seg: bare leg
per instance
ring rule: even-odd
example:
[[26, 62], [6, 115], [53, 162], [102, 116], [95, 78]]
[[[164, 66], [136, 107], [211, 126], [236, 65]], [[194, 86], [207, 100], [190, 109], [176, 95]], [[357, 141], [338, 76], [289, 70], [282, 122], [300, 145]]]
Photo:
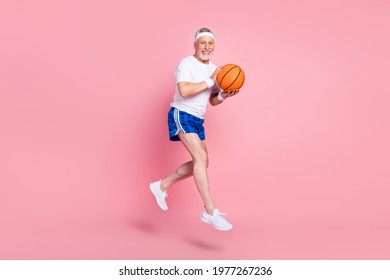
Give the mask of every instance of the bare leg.
[[[207, 169], [208, 165], [208, 155], [207, 150], [206, 143], [200, 139], [198, 135], [194, 133], [188, 133], [186, 134], [179, 132], [179, 137], [184, 146], [188, 150], [192, 157], [192, 164], [193, 168], [192, 174], [194, 177], [195, 183], [197, 187], [205, 206], [206, 212], [212, 215], [215, 208], [215, 205], [211, 197], [209, 186]], [[191, 163], [187, 163], [183, 165], [182, 164], [183, 170], [187, 171], [191, 168]], [[185, 173], [187, 177], [192, 176], [190, 172]]]
[[206, 142], [201, 140], [196, 133], [188, 133], [186, 134], [179, 132], [179, 138], [192, 157], [192, 161], [186, 162], [176, 169], [177, 170], [162, 180], [160, 184], [157, 182], [151, 183], [150, 188], [152, 192], [155, 196], [158, 204], [163, 210], [167, 210], [168, 208], [165, 201], [166, 193], [167, 189], [175, 183], [193, 175], [195, 183], [203, 201], [205, 209], [201, 216], [201, 220], [205, 223], [212, 225], [216, 229], [223, 231], [231, 230], [234, 226], [228, 222], [216, 208], [210, 194], [207, 169], [208, 167], [208, 155]]
[[185, 163], [180, 166], [171, 174], [167, 177], [161, 180], [161, 182], [160, 187], [163, 192], [167, 191], [170, 186], [177, 182], [185, 179], [192, 176], [193, 174], [193, 161], [190, 161]]
[[[161, 184], [160, 185], [161, 191], [165, 192], [166, 191], [175, 183], [185, 179], [189, 177], [193, 176], [193, 171], [194, 167], [193, 165], [193, 161], [190, 161], [185, 163], [180, 166], [172, 173], [167, 177], [161, 180]], [[207, 153], [207, 147], [205, 141], [203, 141], [203, 143], [205, 147]], [[207, 168], [208, 166], [208, 161], [207, 163]]]

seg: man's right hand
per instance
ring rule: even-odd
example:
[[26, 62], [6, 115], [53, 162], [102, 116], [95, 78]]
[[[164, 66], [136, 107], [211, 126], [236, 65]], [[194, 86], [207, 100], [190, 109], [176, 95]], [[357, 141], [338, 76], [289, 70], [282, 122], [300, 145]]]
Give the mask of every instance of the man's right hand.
[[216, 82], [217, 74], [219, 73], [222, 67], [223, 66], [219, 66], [213, 73], [210, 78], [212, 79], [215, 84]]

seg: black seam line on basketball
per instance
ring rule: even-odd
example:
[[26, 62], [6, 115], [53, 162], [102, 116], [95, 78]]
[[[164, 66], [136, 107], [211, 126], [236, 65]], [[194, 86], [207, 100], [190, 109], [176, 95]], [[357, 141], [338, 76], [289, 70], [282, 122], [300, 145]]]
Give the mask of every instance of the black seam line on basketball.
[[[222, 83], [222, 82], [225, 76], [232, 70], [237, 67], [239, 67], [237, 65], [233, 67], [227, 71], [224, 75], [221, 80], [221, 85]], [[223, 89], [225, 90], [228, 88]], [[229, 88], [231, 86], [230, 84]]]
[[230, 86], [225, 89], [226, 90], [233, 85], [238, 78], [241, 72], [241, 67], [239, 71], [239, 72], [235, 79], [230, 85]]

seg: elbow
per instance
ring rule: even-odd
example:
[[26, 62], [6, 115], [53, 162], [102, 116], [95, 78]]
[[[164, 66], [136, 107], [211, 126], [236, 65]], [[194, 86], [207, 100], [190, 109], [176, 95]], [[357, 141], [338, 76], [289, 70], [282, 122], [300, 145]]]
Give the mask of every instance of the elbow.
[[179, 93], [181, 97], [186, 97], [187, 96], [185, 91], [181, 90], [179, 90]]
[[190, 87], [189, 87], [187, 82], [181, 82], [177, 85], [178, 87], [178, 91], [181, 97], [187, 97], [193, 94]]
[[180, 88], [179, 86], [179, 93], [181, 97], [186, 97], [190, 95], [190, 92], [187, 90], [183, 88]]

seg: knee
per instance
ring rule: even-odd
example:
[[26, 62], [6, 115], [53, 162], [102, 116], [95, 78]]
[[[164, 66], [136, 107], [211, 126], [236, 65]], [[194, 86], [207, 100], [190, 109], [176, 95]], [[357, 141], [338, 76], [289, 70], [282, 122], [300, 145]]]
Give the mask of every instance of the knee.
[[209, 162], [208, 155], [206, 151], [199, 151], [199, 152], [195, 154], [193, 159], [194, 163], [195, 164], [199, 164], [208, 168], [209, 164]]

